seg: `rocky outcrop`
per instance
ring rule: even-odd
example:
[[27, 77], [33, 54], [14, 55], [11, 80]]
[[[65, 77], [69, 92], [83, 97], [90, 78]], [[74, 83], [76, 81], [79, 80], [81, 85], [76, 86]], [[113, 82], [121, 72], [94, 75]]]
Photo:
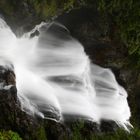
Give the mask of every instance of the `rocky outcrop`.
[[2, 84], [0, 91], [0, 129], [7, 130], [11, 130], [15, 131], [19, 133], [23, 139], [27, 140], [31, 138], [35, 140], [38, 140], [41, 136], [43, 132], [41, 124], [41, 121], [40, 121], [36, 118], [27, 114], [21, 110], [20, 102], [19, 101], [17, 95], [17, 90], [15, 84], [15, 77], [14, 72], [1, 66], [0, 69], [0, 76], [1, 86]]

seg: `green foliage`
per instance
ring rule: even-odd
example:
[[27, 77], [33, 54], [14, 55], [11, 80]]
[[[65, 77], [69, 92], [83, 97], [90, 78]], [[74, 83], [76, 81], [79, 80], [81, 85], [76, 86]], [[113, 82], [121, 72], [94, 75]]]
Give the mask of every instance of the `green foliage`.
[[0, 140], [22, 140], [18, 134], [17, 133], [10, 130], [8, 131], [0, 131]]
[[109, 0], [111, 1], [105, 0], [99, 0], [99, 5], [98, 7], [99, 11], [103, 13], [103, 14], [108, 16], [108, 18], [111, 18], [114, 23], [118, 28], [118, 32], [121, 38], [121, 39], [128, 48], [129, 55], [133, 55], [135, 57], [136, 54], [139, 58], [136, 63], [139, 61], [140, 61], [140, 8], [139, 10], [140, 5], [140, 1], [138, 0]]
[[69, 2], [64, 3], [64, 10], [66, 10], [70, 9], [74, 7], [75, 0], [69, 0]]
[[36, 135], [36, 137], [41, 140], [47, 140], [46, 136], [45, 127], [44, 129], [43, 125], [37, 130]]
[[84, 138], [80, 131], [82, 129], [78, 127], [75, 127], [74, 132], [74, 134], [72, 140], [90, 140], [88, 139], [93, 140], [139, 140], [140, 138], [140, 129], [134, 129], [130, 132], [124, 131], [126, 130], [119, 129], [115, 132], [102, 133], [96, 134], [98, 133], [94, 133], [90, 134], [89, 132], [89, 136], [85, 136]]
[[83, 135], [82, 137], [80, 130], [81, 132], [81, 130], [84, 126], [84, 122], [81, 120], [80, 122], [76, 122], [72, 124], [73, 137], [72, 140], [82, 140], [83, 139]]
[[29, 2], [28, 0], [29, 4], [33, 6], [37, 14], [39, 14], [41, 17], [46, 18], [47, 18], [59, 15], [61, 13], [64, 11], [68, 11], [73, 8], [77, 8], [83, 5], [85, 5], [85, 0], [79, 0], [81, 1], [73, 0], [29, 0]]
[[47, 17], [51, 17], [55, 15], [57, 11], [57, 6], [55, 1], [53, 0], [51, 2], [45, 1], [47, 0], [43, 0], [40, 2], [39, 0], [35, 1], [34, 0], [30, 1], [30, 4], [33, 5], [34, 9], [35, 9], [36, 13], [44, 18]]
[[133, 140], [140, 139], [140, 130], [136, 129], [135, 129], [131, 132], [129, 133], [124, 130], [120, 129], [119, 130], [113, 133], [105, 133], [97, 135], [95, 135], [91, 136], [91, 140]]

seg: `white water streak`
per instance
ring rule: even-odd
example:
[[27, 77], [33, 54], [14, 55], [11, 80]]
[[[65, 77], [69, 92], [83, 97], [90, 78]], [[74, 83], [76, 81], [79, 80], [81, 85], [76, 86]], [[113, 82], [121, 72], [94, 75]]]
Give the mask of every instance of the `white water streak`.
[[[34, 30], [20, 38], [16, 37], [8, 26], [4, 21], [5, 20], [0, 19], [0, 64], [4, 66], [11, 64], [14, 66], [14, 71], [16, 75], [16, 80], [18, 92], [18, 96], [21, 102], [22, 106], [24, 110], [31, 114], [36, 114], [42, 117], [47, 118], [53, 119], [59, 121], [65, 119], [63, 115], [73, 115], [94, 121], [98, 122], [102, 119], [113, 120], [125, 127], [125, 124], [129, 123], [130, 114], [130, 110], [127, 101], [127, 94], [124, 88], [119, 85], [116, 81], [114, 74], [108, 69], [102, 68], [94, 64], [91, 64], [89, 59], [87, 55], [85, 54], [83, 46], [76, 40], [72, 38], [63, 26], [57, 23], [49, 24], [49, 25], [44, 23], [36, 27]], [[30, 38], [30, 34], [34, 32], [36, 29], [41, 33], [37, 36]]]

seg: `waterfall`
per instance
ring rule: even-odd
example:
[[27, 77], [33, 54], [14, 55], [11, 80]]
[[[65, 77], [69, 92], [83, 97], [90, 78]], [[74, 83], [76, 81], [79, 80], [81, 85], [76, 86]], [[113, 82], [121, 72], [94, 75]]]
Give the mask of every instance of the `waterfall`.
[[130, 110], [127, 101], [127, 93], [123, 87], [118, 84], [116, 80], [114, 75], [110, 69], [103, 68], [92, 63], [87, 55], [84, 50], [83, 46], [75, 39], [71, 36], [68, 30], [62, 25], [58, 23], [43, 23], [37, 26], [31, 31], [25, 34], [21, 37], [16, 37], [10, 28], [2, 18], [0, 18], [0, 65], [6, 67], [10, 67], [15, 72], [16, 76], [16, 84], [18, 93], [18, 97], [21, 103], [23, 110], [32, 115], [37, 115], [43, 118], [50, 119], [57, 121], [63, 121], [66, 115], [69, 116], [73, 116], [96, 122], [100, 122], [102, 119], [115, 121], [118, 124], [126, 128], [129, 123], [130, 114]]

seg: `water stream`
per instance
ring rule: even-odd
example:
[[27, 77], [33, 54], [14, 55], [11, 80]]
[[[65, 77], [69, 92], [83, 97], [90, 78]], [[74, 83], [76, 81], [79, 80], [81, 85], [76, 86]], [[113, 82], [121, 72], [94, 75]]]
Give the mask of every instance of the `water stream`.
[[[129, 123], [130, 114], [130, 110], [127, 101], [127, 93], [124, 88], [119, 85], [116, 80], [114, 75], [110, 69], [103, 68], [92, 63], [87, 55], [84, 50], [84, 48], [77, 40], [72, 37], [67, 29], [62, 25], [58, 23], [42, 23], [34, 28], [31, 32], [25, 34], [21, 37], [16, 37], [10, 28], [3, 19], [0, 18], [0, 65], [7, 67], [11, 67], [14, 71], [16, 75], [16, 84], [18, 92], [18, 97], [21, 103], [23, 110], [32, 115], [37, 115], [47, 119], [52, 119], [56, 121], [62, 121], [65, 119], [65, 115], [79, 117], [96, 122], [100, 122], [101, 119], [112, 120], [116, 121], [120, 125], [126, 128]], [[31, 36], [35, 31], [40, 35]]]

